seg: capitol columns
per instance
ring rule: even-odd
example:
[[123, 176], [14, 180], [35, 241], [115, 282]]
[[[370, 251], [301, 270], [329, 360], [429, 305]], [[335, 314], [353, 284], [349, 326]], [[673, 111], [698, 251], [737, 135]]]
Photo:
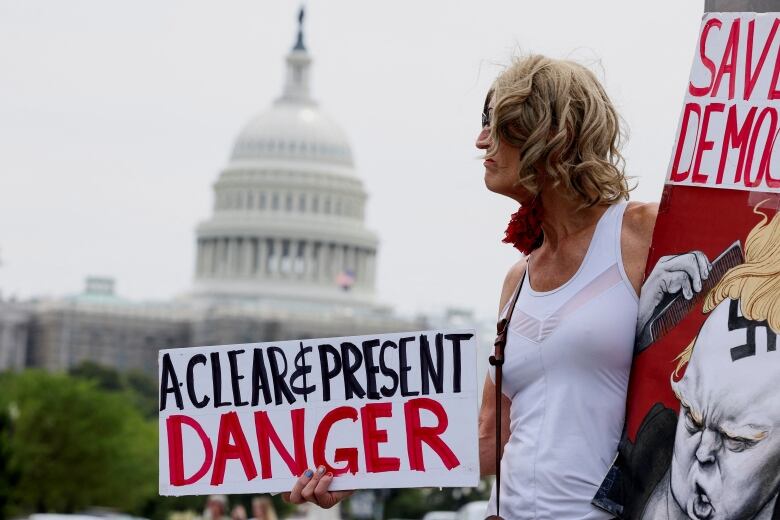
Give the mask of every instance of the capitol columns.
[[243, 276], [250, 277], [253, 275], [254, 261], [254, 252], [255, 246], [254, 241], [256, 240], [249, 236], [245, 236], [243, 239], [243, 260], [242, 264]]
[[268, 255], [267, 238], [263, 237], [257, 237], [257, 262], [255, 276], [259, 278], [267, 278]]
[[311, 280], [314, 278], [315, 268], [314, 247], [316, 243], [312, 240], [306, 240], [303, 242], [304, 252], [304, 257], [302, 279], [307, 280]]
[[236, 272], [237, 254], [237, 238], [231, 237], [227, 239], [227, 249], [226, 270], [225, 274], [229, 277], [234, 276]]
[[273, 246], [274, 251], [273, 266], [271, 273], [272, 278], [277, 279], [283, 278], [282, 272], [283, 258], [283, 246], [284, 242], [282, 238], [275, 238]]
[[371, 249], [367, 251], [366, 268], [366, 283], [370, 288], [374, 287], [375, 280], [376, 260], [376, 249]]

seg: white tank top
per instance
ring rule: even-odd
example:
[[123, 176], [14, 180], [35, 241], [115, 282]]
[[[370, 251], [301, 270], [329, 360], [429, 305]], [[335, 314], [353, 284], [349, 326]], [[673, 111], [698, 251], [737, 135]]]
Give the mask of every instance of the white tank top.
[[[544, 519], [557, 520], [608, 519], [613, 517], [590, 503], [615, 457], [624, 422], [625, 402], [634, 342], [638, 298], [624, 270], [621, 253], [621, 228], [626, 202], [609, 206], [598, 222], [588, 250], [577, 273], [559, 288], [543, 293], [530, 288], [534, 273], [528, 272], [510, 322], [503, 369], [503, 393], [511, 399], [510, 434], [501, 463], [501, 517], [508, 519]], [[495, 514], [495, 486], [487, 509], [489, 515]]]

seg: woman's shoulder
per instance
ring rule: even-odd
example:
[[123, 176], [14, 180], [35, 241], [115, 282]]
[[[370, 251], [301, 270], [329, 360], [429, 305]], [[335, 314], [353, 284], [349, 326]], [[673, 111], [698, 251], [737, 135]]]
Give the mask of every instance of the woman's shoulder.
[[504, 279], [500, 301], [499, 312], [500, 313], [513, 294], [516, 288], [525, 272], [527, 264], [527, 257], [523, 257], [513, 265], [508, 271]]
[[658, 203], [634, 202], [629, 202], [626, 208], [623, 221], [623, 230], [631, 235], [634, 240], [650, 243], [659, 207]]

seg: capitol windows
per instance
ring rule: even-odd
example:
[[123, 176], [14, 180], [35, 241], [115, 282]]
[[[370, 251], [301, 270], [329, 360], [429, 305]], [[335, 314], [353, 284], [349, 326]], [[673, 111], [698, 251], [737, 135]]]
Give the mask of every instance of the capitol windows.
[[325, 214], [330, 214], [331, 210], [331, 201], [330, 197], [329, 197], [325, 199], [324, 206], [323, 210]]
[[254, 193], [250, 191], [250, 192], [247, 193], [247, 209], [251, 210], [252, 209], [254, 208]]
[[305, 194], [300, 194], [299, 199], [298, 211], [302, 213], [306, 211], [306, 198]]
[[337, 215], [341, 215], [342, 211], [342, 202], [340, 198], [337, 198], [335, 204], [335, 209], [334, 213]]
[[279, 208], [279, 194], [277, 193], [273, 193], [271, 199], [271, 209], [274, 210], [278, 210]]
[[285, 206], [285, 210], [289, 212], [292, 211], [293, 207], [293, 198], [292, 194], [288, 193], [286, 195]]
[[316, 213], [319, 212], [319, 197], [315, 194], [312, 200], [312, 212]]
[[259, 197], [259, 209], [261, 210], [265, 210], [266, 206], [266, 193], [264, 192], [260, 192]]

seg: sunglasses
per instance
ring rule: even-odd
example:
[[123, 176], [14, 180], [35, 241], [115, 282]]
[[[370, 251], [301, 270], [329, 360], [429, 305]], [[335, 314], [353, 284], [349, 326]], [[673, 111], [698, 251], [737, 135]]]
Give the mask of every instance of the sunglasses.
[[491, 123], [492, 109], [487, 109], [482, 112], [481, 116], [481, 120], [482, 128], [490, 127]]

